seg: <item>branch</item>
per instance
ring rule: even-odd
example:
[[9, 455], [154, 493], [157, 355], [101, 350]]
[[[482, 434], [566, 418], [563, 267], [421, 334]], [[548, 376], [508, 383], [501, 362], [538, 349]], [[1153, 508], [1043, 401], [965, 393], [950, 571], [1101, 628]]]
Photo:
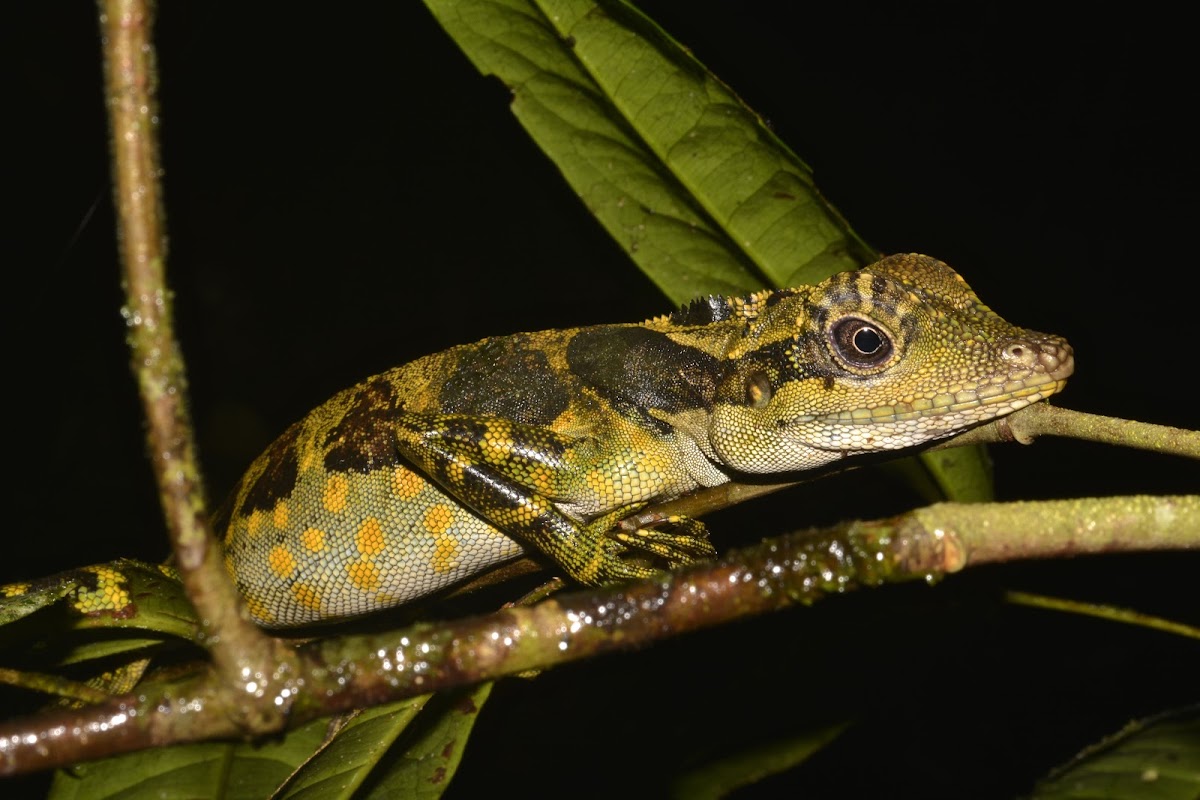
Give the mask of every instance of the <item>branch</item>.
[[[182, 355], [173, 333], [171, 298], [165, 284], [166, 241], [157, 138], [159, 120], [156, 91], [155, 53], [149, 35], [153, 20], [152, 5], [144, 0], [100, 0], [100, 23], [104, 43], [105, 98], [109, 116], [118, 240], [126, 294], [125, 316], [132, 361], [148, 425], [148, 446], [177, 565], [218, 669], [230, 685], [244, 684], [249, 679], [261, 684], [274, 671], [285, 668], [291, 652], [260, 632], [245, 612], [237, 592], [225, 574], [221, 552], [208, 527], [204, 494], [187, 407], [187, 385]], [[249, 719], [240, 722], [253, 731], [277, 722]], [[285, 709], [266, 709], [277, 715]]]
[[797, 532], [655, 580], [573, 593], [535, 605], [438, 625], [423, 624], [394, 632], [309, 642], [293, 651], [301, 678], [232, 695], [211, 669], [181, 683], [142, 685], [135, 694], [80, 711], [62, 711], [0, 725], [0, 774], [26, 772], [163, 744], [241, 735], [229, 706], [291, 703], [288, 728], [336, 712], [556, 665], [605, 653], [635, 649], [667, 637], [865, 587], [936, 576], [972, 565], [1020, 558], [1062, 556], [1118, 550], [1200, 549], [1200, 496], [1137, 497], [1001, 504], [940, 504], [879, 521], [843, 523], [827, 529]]
[[1057, 407], [1044, 403], [1038, 403], [948, 440], [933, 449], [971, 444], [1016, 441], [1022, 444], [1030, 444], [1040, 436], [1060, 436], [1104, 443], [1200, 460], [1200, 432], [1167, 426], [1086, 413]]

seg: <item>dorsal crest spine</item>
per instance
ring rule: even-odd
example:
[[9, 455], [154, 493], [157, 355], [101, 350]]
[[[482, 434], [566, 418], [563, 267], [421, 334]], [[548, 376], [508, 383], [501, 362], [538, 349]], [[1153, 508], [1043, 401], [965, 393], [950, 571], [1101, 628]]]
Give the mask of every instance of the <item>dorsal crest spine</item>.
[[693, 326], [720, 322], [733, 318], [753, 319], [757, 317], [764, 306], [770, 304], [770, 298], [776, 295], [789, 293], [789, 290], [764, 290], [743, 296], [710, 295], [694, 299], [665, 318], [669, 324], [680, 326]]

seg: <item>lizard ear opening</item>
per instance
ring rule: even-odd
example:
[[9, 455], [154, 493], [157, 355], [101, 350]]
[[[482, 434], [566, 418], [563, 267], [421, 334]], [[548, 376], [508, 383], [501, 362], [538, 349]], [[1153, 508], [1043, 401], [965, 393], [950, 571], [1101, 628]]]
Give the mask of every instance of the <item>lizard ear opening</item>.
[[747, 406], [754, 408], [763, 408], [770, 402], [773, 392], [769, 377], [765, 372], [755, 371], [746, 376], [745, 383], [745, 402]]

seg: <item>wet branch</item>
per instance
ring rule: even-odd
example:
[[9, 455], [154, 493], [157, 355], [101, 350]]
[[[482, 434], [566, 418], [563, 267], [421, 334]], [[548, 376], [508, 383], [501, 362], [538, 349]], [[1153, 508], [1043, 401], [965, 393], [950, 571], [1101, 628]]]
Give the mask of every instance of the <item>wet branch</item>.
[[0, 775], [30, 771], [162, 744], [241, 736], [237, 708], [260, 709], [282, 703], [292, 705], [288, 718], [275, 718], [280, 729], [346, 709], [382, 703], [612, 652], [641, 648], [661, 639], [853, 590], [959, 571], [971, 565], [1023, 558], [1062, 557], [1119, 550], [1200, 549], [1200, 497], [1131, 497], [1000, 504], [939, 504], [882, 520], [844, 522], [836, 526], [793, 533], [656, 580], [568, 594], [531, 606], [440, 624], [424, 624], [381, 634], [348, 636], [302, 644], [293, 651], [296, 668], [288, 681], [233, 690], [211, 669], [179, 683], [142, 685], [137, 692], [85, 710], [52, 713], [0, 725]]

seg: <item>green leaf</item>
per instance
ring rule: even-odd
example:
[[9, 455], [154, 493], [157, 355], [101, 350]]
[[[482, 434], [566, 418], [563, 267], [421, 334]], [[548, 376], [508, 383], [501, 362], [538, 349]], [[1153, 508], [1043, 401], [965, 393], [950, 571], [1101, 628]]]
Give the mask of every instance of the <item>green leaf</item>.
[[61, 579], [61, 574], [35, 582], [37, 584], [11, 584], [4, 587], [0, 594], [0, 626], [4, 626], [49, 606], [61, 599], [73, 590], [74, 583]]
[[364, 710], [348, 722], [328, 744], [302, 765], [280, 794], [281, 798], [331, 798], [352, 797], [376, 767], [398, 737], [403, 733], [429, 700], [429, 694], [399, 702]]
[[428, 695], [362, 711], [331, 735], [329, 718], [313, 721], [277, 739], [259, 743], [201, 743], [146, 750], [83, 764], [56, 773], [50, 795], [51, 800], [77, 800], [216, 797], [253, 800], [269, 797], [351, 797], [427, 701]]
[[222, 743], [204, 743], [158, 748], [82, 764], [56, 772], [48, 797], [52, 800], [98, 800], [118, 797], [124, 800], [167, 800], [203, 797], [256, 800], [267, 797], [291, 775], [297, 765], [314, 752], [323, 740], [328, 720], [319, 720], [290, 732], [282, 739], [258, 745]]
[[915, 456], [884, 463], [881, 467], [909, 485], [918, 495], [928, 502], [934, 502], [945, 499], [961, 502], [987, 502], [993, 500], [993, 487], [991, 461], [985, 446], [980, 445], [925, 452]]
[[478, 714], [491, 691], [491, 683], [443, 694], [427, 707], [428, 695], [365, 710], [331, 732], [329, 719], [316, 720], [277, 739], [258, 744], [201, 743], [148, 750], [79, 765], [56, 773], [50, 795], [51, 800], [77, 800], [214, 797], [255, 799], [266, 798], [439, 797], [453, 777]]
[[756, 783], [766, 777], [786, 771], [803, 762], [837, 738], [850, 724], [843, 722], [807, 732], [801, 735], [781, 740], [744, 752], [732, 754], [681, 775], [675, 782], [671, 792], [674, 797], [699, 800], [724, 797], [738, 788]]
[[60, 607], [66, 611], [65, 625], [76, 630], [131, 628], [151, 631], [196, 641], [197, 625], [193, 609], [178, 578], [170, 568], [129, 559], [119, 559], [112, 562], [71, 570], [30, 583], [5, 587], [5, 596], [0, 599], [0, 626], [22, 618], [37, 611], [49, 610], [61, 601]]
[[73, 665], [95, 660], [110, 658], [114, 656], [124, 654], [130, 657], [149, 655], [157, 648], [171, 640], [160, 638], [141, 638], [127, 637], [78, 643], [56, 659], [55, 666]]
[[705, 293], [738, 294], [765, 286], [814, 281], [870, 261], [874, 255], [815, 190], [810, 171], [733, 93], [651, 21], [627, 4], [555, 0], [426, 0], [431, 11], [481, 72], [498, 76], [512, 91], [514, 114], [609, 233], [667, 295], [679, 304]]
[[931, 501], [941, 498], [962, 502], [987, 502], [993, 500], [993, 486], [991, 462], [985, 447], [980, 446], [962, 447], [923, 453], [918, 457], [924, 468], [929, 472], [939, 491], [939, 496], [929, 497]]
[[493, 683], [485, 683], [467, 689], [439, 694], [437, 700], [437, 714], [422, 715], [419, 724], [428, 724], [406, 748], [402, 756], [392, 761], [366, 796], [370, 798], [421, 798], [431, 800], [442, 795], [457, 770], [472, 729], [492, 689]]
[[1094, 746], [1038, 785], [1032, 796], [1036, 800], [1195, 800], [1200, 797], [1200, 706], [1193, 706], [1181, 711], [1149, 720], [1133, 723], [1112, 737]]
[[[81, 680], [94, 689], [116, 694], [131, 689], [144, 672], [151, 656], [165, 649], [177, 649], [181, 639], [195, 641], [198, 628], [193, 610], [173, 569], [121, 558], [113, 562], [71, 570], [30, 583], [6, 587], [0, 605], [0, 648], [21, 667], [13, 675], [30, 675], [13, 683], [41, 691], [54, 689], [55, 684], [37, 680], [36, 674], [54, 668], [93, 662], [86, 671], [72, 670], [72, 680]], [[70, 685], [57, 684], [66, 692]]]

